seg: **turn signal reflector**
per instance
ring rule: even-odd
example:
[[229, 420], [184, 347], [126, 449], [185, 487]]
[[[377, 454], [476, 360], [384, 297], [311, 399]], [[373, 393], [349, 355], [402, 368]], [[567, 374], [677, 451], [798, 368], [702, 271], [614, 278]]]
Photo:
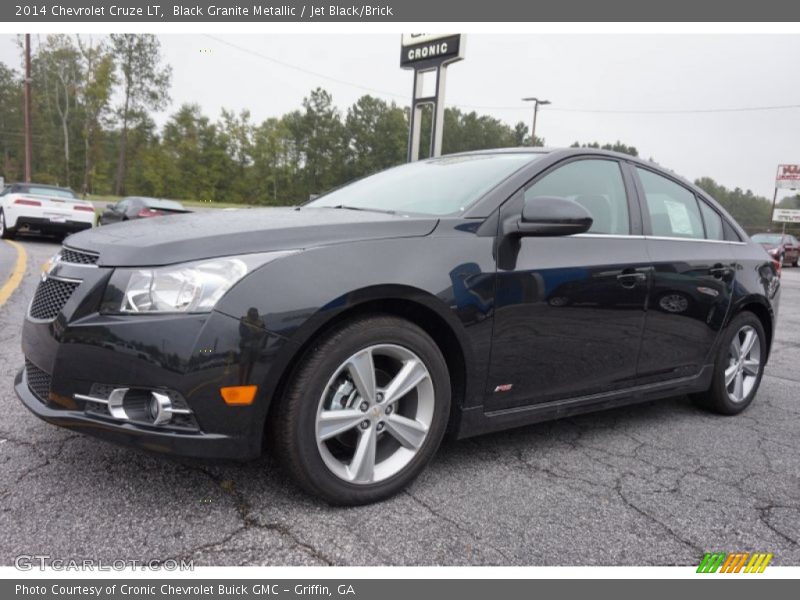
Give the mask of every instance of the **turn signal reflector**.
[[226, 404], [231, 405], [249, 405], [253, 403], [257, 390], [257, 385], [250, 385], [248, 386], [238, 386], [224, 387], [220, 388], [220, 392]]

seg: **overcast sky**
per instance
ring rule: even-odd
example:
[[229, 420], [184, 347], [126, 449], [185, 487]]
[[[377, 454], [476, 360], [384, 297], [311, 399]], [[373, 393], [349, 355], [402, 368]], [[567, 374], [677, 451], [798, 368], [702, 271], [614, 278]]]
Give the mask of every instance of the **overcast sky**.
[[[690, 179], [709, 175], [726, 186], [748, 188], [771, 198], [777, 163], [800, 163], [800, 108], [755, 111], [657, 114], [636, 111], [674, 111], [800, 105], [800, 78], [795, 67], [800, 53], [799, 35], [468, 35], [465, 60], [448, 69], [446, 104], [495, 116], [511, 124], [523, 120], [529, 124], [532, 110], [519, 100], [524, 96], [537, 96], [553, 102], [538, 115], [537, 134], [545, 138], [548, 146], [566, 146], [575, 141], [624, 142], [637, 147], [644, 158], [650, 158]], [[160, 36], [166, 61], [174, 67], [170, 109], [155, 119], [161, 124], [182, 102], [197, 102], [206, 114], [216, 118], [221, 108], [250, 110], [256, 122], [297, 108], [310, 90], [319, 85], [332, 92], [336, 104], [343, 109], [366, 92], [403, 104], [409, 101], [412, 73], [399, 69], [399, 35], [302, 35], [250, 34], [214, 36], [175, 34]], [[0, 60], [12, 66], [20, 63], [13, 36], [0, 36]], [[269, 59], [300, 67], [293, 70]]]

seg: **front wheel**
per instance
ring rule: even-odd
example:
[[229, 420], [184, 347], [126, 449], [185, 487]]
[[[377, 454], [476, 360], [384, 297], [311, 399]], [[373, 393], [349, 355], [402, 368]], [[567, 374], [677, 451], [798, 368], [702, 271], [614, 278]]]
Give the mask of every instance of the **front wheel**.
[[447, 365], [437, 345], [424, 331], [409, 321], [389, 316], [372, 316], [351, 321], [326, 336], [307, 355], [294, 375], [272, 425], [276, 451], [285, 468], [301, 487], [333, 504], [352, 505], [371, 503], [394, 495], [410, 483], [425, 467], [436, 451], [444, 435], [449, 414], [451, 390]]
[[767, 345], [765, 332], [761, 322], [752, 312], [742, 312], [733, 319], [723, 334], [716, 361], [712, 384], [708, 391], [693, 396], [694, 400], [703, 407], [720, 414], [731, 415], [740, 413], [752, 402], [759, 387], [762, 377], [767, 355]]
[[6, 222], [4, 212], [0, 209], [0, 238], [5, 239], [13, 239], [15, 236], [15, 229], [6, 227]]

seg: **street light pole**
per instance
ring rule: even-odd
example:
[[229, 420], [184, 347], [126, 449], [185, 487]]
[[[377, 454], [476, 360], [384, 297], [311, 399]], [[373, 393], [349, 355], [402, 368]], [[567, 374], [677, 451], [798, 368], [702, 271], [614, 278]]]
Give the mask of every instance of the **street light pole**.
[[534, 103], [533, 117], [531, 135], [531, 146], [536, 146], [535, 135], [538, 110], [540, 105], [548, 105], [552, 103], [548, 100], [540, 99], [536, 97], [527, 97], [522, 99], [522, 101], [530, 102]]

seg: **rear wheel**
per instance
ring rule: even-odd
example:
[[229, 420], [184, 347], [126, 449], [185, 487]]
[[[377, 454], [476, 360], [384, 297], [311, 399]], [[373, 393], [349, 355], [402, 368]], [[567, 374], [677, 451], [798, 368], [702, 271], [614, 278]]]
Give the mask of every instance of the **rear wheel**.
[[5, 239], [14, 239], [16, 231], [12, 228], [7, 228], [6, 224], [4, 212], [0, 208], [0, 238]]
[[354, 320], [331, 333], [310, 351], [294, 375], [272, 426], [276, 453], [290, 475], [307, 491], [335, 504], [354, 505], [378, 501], [399, 492], [422, 471], [434, 454], [444, 435], [450, 408], [450, 384], [446, 363], [437, 345], [424, 331], [412, 323], [395, 317], [375, 316]]
[[720, 414], [731, 415], [740, 413], [752, 402], [759, 387], [762, 377], [767, 354], [766, 337], [762, 323], [753, 313], [745, 311], [736, 316], [725, 330], [716, 359], [712, 385], [708, 391], [692, 396], [701, 406]]

